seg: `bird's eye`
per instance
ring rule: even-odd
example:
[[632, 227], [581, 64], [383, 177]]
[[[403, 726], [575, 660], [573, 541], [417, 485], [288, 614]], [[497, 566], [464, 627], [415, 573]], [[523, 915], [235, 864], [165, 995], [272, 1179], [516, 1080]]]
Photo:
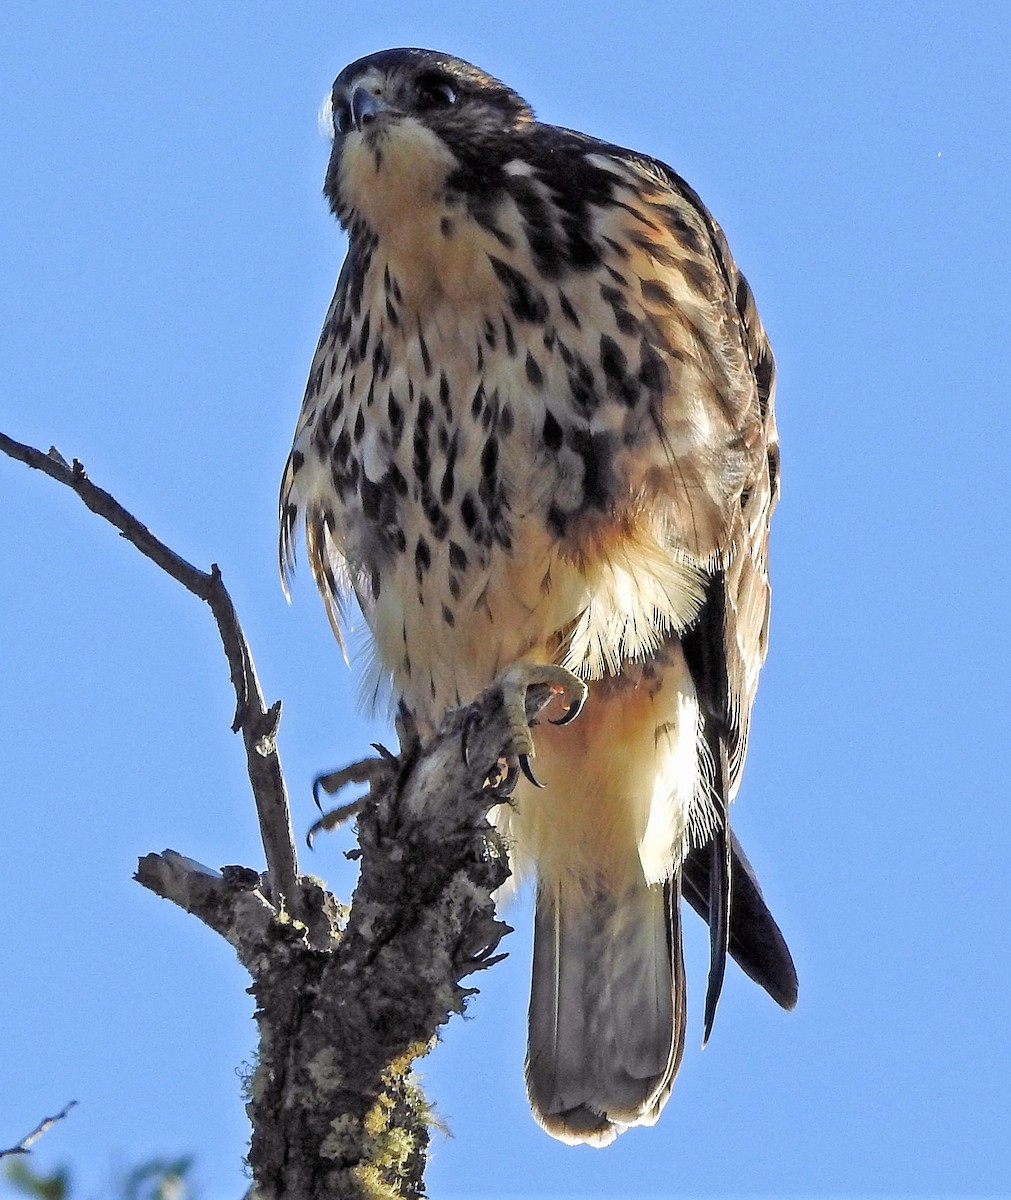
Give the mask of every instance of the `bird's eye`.
[[421, 77], [416, 84], [417, 104], [420, 109], [447, 108], [456, 104], [458, 99], [458, 93], [452, 84], [445, 77], [434, 75]]
[[351, 107], [345, 100], [337, 104], [334, 105], [333, 114], [333, 122], [336, 132], [341, 135], [347, 134], [353, 125]]

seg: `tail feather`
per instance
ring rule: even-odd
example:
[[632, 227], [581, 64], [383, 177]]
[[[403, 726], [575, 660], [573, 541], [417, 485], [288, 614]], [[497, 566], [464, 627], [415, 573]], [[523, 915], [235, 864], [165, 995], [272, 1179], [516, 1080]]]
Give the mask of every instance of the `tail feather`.
[[708, 893], [710, 940], [710, 963], [704, 1012], [703, 1046], [707, 1043], [711, 1035], [725, 976], [732, 914], [731, 899], [732, 876], [728, 830], [724, 820], [718, 828], [705, 851], [709, 858], [709, 888]]
[[[766, 904], [753, 869], [735, 835], [730, 831], [729, 839], [732, 900], [729, 916], [729, 952], [745, 973], [785, 1009], [793, 1009], [797, 1003], [798, 985], [796, 969], [784, 937]], [[713, 885], [710, 849], [705, 847], [690, 852], [682, 870], [684, 896], [704, 920], [711, 921]]]
[[608, 1144], [628, 1125], [653, 1124], [668, 1096], [684, 1047], [685, 1001], [677, 882], [650, 886], [642, 879], [619, 893], [601, 890], [589, 894], [576, 883], [543, 884], [538, 888], [535, 922], [533, 974], [526, 1073], [528, 1093], [536, 1117], [552, 1135], [570, 1143]]
[[714, 761], [713, 799], [718, 807], [719, 823], [707, 849], [709, 860], [708, 900], [710, 936], [710, 965], [704, 1014], [703, 1046], [707, 1043], [711, 1034], [725, 975], [732, 916], [732, 860], [727, 799], [728, 761], [725, 740], [707, 729], [707, 738]]

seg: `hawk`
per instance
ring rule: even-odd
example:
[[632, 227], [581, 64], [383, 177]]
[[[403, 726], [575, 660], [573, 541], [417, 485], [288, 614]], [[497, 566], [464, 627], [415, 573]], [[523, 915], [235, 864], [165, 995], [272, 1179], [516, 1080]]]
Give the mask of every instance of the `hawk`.
[[680, 907], [682, 895], [709, 924], [712, 941], [704, 1036], [711, 1030], [728, 954], [784, 1008], [796, 1001], [795, 966], [727, 817], [740, 779], [768, 628], [767, 538], [779, 487], [773, 357], [751, 293], [720, 228], [690, 186], [658, 160], [540, 121], [520, 95], [476, 67], [444, 53], [412, 48], [381, 51], [352, 63], [338, 75], [329, 100], [334, 144], [323, 190], [350, 243], [313, 362], [280, 497], [282, 570], [290, 574], [298, 525], [304, 524], [308, 559], [339, 639], [352, 596], [371, 630], [377, 672], [424, 730], [434, 729], [447, 706], [465, 704], [503, 672], [513, 691], [546, 680], [574, 707], [588, 693], [580, 721], [518, 729], [513, 746], [527, 776], [495, 814], [516, 870], [536, 877], [536, 908], [526, 1081], [534, 1116], [564, 1142], [606, 1145], [628, 1126], [654, 1123], [668, 1096], [682, 1056], [686, 1014]]

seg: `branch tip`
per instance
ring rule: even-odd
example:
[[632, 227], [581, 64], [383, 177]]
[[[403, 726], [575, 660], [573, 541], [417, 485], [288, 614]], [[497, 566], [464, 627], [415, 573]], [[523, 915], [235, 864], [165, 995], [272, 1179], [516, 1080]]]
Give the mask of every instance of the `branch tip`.
[[72, 1100], [57, 1114], [44, 1118], [35, 1128], [12, 1147], [0, 1151], [0, 1158], [29, 1153], [31, 1146], [55, 1124], [64, 1119], [77, 1104], [77, 1100]]
[[274, 730], [281, 710], [267, 714], [248, 644], [218, 565], [213, 563], [209, 574], [199, 569], [169, 548], [109, 493], [89, 481], [83, 463], [75, 457], [69, 469], [62, 454], [52, 446], [48, 454], [0, 434], [0, 451], [35, 469], [39, 469], [71, 489], [89, 509], [113, 525], [138, 551], [210, 607], [228, 663], [237, 704], [232, 729], [243, 732], [246, 751], [247, 771], [255, 802], [274, 897], [287, 896], [289, 905], [298, 905], [297, 864], [287, 795], [275, 745], [265, 743], [255, 727], [266, 717]]

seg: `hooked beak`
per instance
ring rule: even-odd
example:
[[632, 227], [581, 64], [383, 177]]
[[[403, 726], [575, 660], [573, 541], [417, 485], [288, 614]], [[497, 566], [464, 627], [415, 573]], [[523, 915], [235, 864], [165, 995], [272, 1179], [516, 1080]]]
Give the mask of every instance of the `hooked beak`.
[[354, 91], [351, 98], [351, 113], [353, 123], [357, 131], [363, 132], [366, 127], [374, 122], [380, 113], [386, 110], [386, 105], [364, 86], [357, 86]]

